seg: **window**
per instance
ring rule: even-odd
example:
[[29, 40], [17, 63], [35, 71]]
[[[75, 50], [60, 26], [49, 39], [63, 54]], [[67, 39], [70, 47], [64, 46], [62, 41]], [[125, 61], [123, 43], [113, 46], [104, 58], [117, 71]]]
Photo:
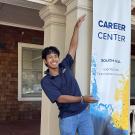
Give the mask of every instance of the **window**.
[[40, 81], [42, 77], [42, 72], [43, 66], [41, 56], [41, 52], [43, 48], [43, 46], [42, 45], [38, 45], [22, 43], [18, 43], [18, 100], [21, 101], [36, 101], [41, 100], [41, 95], [42, 91], [40, 83]]
[[131, 59], [131, 90], [130, 95], [131, 99], [134, 99], [135, 101], [135, 56], [132, 56]]

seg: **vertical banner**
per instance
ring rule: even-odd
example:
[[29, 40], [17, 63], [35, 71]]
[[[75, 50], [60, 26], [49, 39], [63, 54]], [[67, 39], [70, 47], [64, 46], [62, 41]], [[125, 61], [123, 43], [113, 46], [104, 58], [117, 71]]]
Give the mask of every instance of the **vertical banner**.
[[130, 76], [130, 47], [131, 25], [131, 0], [93, 0], [93, 36], [92, 51], [91, 74], [91, 81], [90, 85], [91, 89], [90, 92], [95, 98], [99, 100], [99, 103], [91, 104], [90, 109], [94, 125], [95, 131], [94, 135], [128, 135], [129, 121], [129, 98]]

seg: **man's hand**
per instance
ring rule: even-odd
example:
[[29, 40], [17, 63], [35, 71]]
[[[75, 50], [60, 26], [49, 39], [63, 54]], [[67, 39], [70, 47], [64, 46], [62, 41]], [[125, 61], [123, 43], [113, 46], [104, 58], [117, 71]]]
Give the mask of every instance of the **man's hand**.
[[83, 102], [90, 103], [94, 103], [98, 102], [98, 100], [91, 96], [83, 96]]
[[75, 25], [75, 28], [80, 28], [80, 27], [82, 23], [85, 19], [85, 16], [87, 15], [84, 15], [80, 17], [77, 21]]
[[80, 17], [77, 21], [74, 27], [74, 31], [71, 39], [69, 50], [68, 52], [72, 57], [74, 60], [75, 55], [78, 45], [78, 39], [79, 29], [82, 23], [85, 19], [85, 16], [87, 15], [84, 15]]

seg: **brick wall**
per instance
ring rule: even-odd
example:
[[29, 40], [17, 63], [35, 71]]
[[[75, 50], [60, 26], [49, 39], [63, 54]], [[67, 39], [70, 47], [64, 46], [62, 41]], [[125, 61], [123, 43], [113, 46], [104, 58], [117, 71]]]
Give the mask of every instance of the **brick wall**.
[[18, 96], [18, 42], [30, 43], [41, 44], [42, 46], [43, 42], [44, 35], [43, 31], [39, 31], [26, 29], [21, 28], [13, 27], [8, 26], [0, 25], [0, 120], [15, 120], [34, 119], [39, 119], [40, 117], [41, 108], [41, 104], [39, 101], [29, 102], [26, 101], [22, 102], [21, 100], [21, 102], [17, 100]]

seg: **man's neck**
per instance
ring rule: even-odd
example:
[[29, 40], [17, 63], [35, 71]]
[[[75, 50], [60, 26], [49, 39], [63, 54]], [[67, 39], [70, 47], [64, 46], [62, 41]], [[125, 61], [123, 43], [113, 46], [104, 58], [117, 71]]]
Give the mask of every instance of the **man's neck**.
[[59, 73], [59, 68], [53, 69], [49, 68], [49, 71], [50, 75], [55, 76], [57, 76]]

